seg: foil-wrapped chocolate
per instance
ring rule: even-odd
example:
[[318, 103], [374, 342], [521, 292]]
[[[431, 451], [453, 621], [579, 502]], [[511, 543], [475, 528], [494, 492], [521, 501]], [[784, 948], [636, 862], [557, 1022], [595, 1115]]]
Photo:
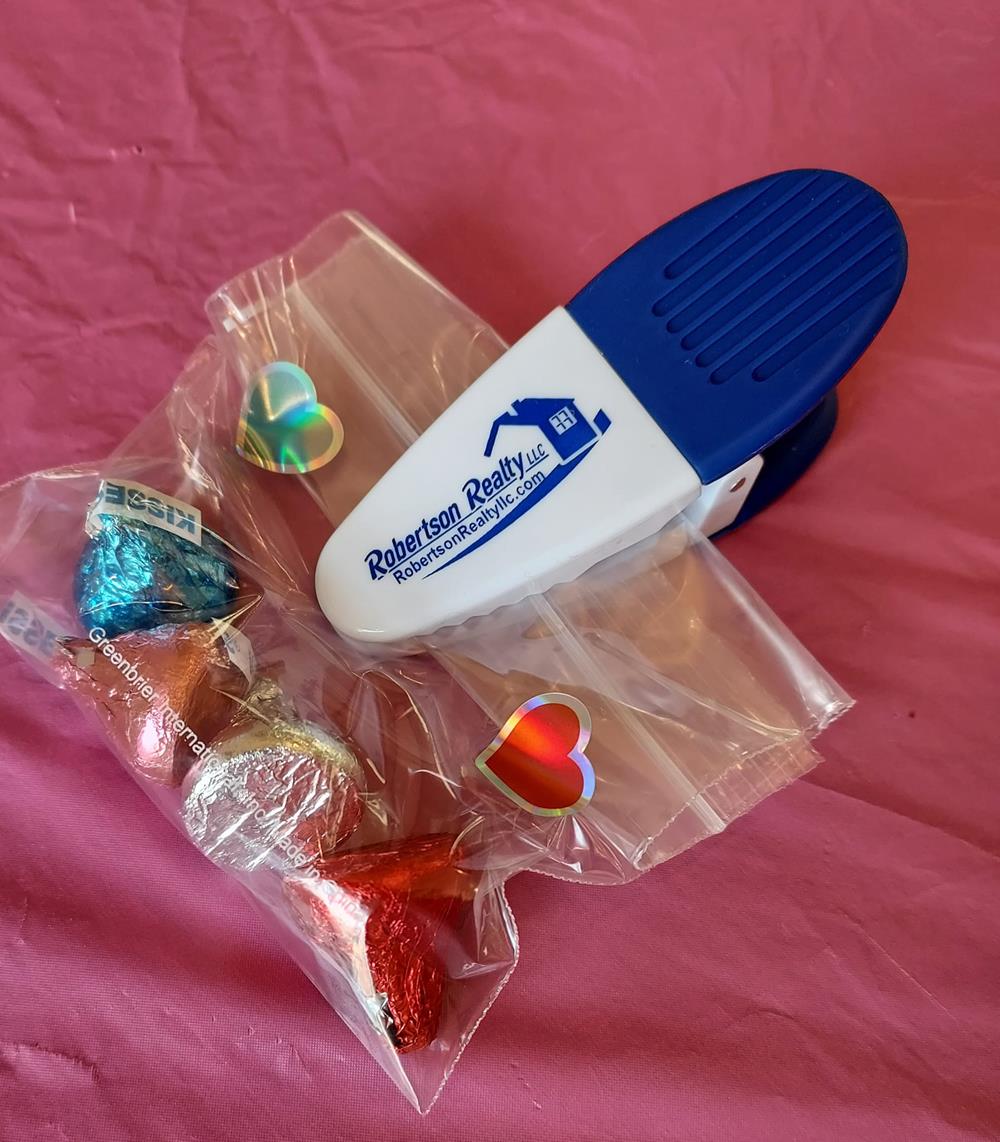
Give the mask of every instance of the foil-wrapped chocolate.
[[101, 629], [109, 638], [131, 630], [149, 629], [169, 623], [189, 623], [223, 616], [230, 612], [239, 588], [236, 571], [219, 539], [203, 527], [200, 545], [162, 528], [131, 518], [102, 512], [88, 526], [91, 532], [77, 565], [74, 578], [74, 596], [81, 621], [88, 630]]
[[207, 745], [234, 716], [247, 689], [247, 679], [233, 663], [214, 624], [169, 625], [124, 634], [112, 639], [68, 640], [62, 643], [52, 661], [61, 683], [91, 704], [126, 763], [142, 776], [164, 785], [179, 785], [192, 761], [203, 753]]
[[356, 830], [363, 813], [362, 772], [353, 752], [345, 743], [314, 723], [299, 719], [286, 708], [274, 682], [262, 678], [248, 698], [241, 716], [214, 742], [184, 783], [183, 820], [191, 838], [215, 863], [248, 872], [268, 864], [286, 868], [302, 868], [329, 853]]
[[461, 867], [460, 858], [462, 850], [455, 834], [436, 833], [372, 845], [319, 859], [314, 868], [323, 877], [352, 887], [367, 887], [400, 896], [443, 919], [472, 899], [479, 879], [479, 872]]
[[472, 900], [479, 874], [458, 867], [458, 838], [443, 833], [374, 845], [319, 860], [310, 876], [292, 876], [285, 880], [285, 894], [298, 925], [308, 937], [336, 959], [353, 980], [357, 996], [400, 1054], [427, 1047], [437, 1036], [448, 976], [438, 948], [443, 928], [456, 923], [464, 906]]

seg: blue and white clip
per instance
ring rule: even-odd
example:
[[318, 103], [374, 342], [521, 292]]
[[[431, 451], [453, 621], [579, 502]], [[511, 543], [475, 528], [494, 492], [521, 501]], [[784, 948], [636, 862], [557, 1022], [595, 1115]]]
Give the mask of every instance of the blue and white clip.
[[600, 560], [658, 531], [682, 510], [709, 534], [737, 524], [771, 500], [804, 470], [829, 437], [836, 414], [834, 387], [868, 345], [896, 302], [906, 271], [906, 242], [897, 217], [881, 194], [854, 178], [826, 170], [783, 172], [731, 190], [667, 223], [622, 254], [565, 305], [549, 314], [459, 397], [380, 480], [330, 538], [317, 565], [317, 597], [332, 625], [347, 637], [384, 643], [429, 633], [573, 578]]

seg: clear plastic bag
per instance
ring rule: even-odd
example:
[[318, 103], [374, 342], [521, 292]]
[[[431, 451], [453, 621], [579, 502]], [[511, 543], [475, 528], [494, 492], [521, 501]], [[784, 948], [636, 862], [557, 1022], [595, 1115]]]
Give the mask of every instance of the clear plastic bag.
[[[657, 537], [589, 570], [574, 581], [422, 642], [486, 716], [487, 725], [500, 726], [526, 699], [555, 690], [584, 697], [593, 722], [589, 751], [601, 776], [601, 804], [576, 817], [542, 820], [514, 812], [511, 823], [536, 870], [590, 882], [620, 883], [710, 834], [816, 763], [809, 740], [847, 707], [846, 696], [717, 551], [681, 518]], [[415, 439], [507, 347], [494, 332], [356, 213], [332, 217], [293, 251], [234, 278], [213, 295], [207, 306], [222, 353], [245, 386], [271, 361], [290, 360], [310, 373], [320, 401], [337, 412], [346, 427], [344, 450], [331, 464], [299, 478], [326, 519], [292, 527], [310, 569], [328, 535]]]
[[[340, 214], [294, 251], [234, 280], [208, 302], [216, 334], [198, 348], [165, 401], [100, 465], [37, 472], [0, 488], [0, 632], [101, 721], [124, 763], [180, 828], [263, 905], [285, 947], [414, 1105], [426, 1111], [517, 959], [517, 931], [502, 889], [509, 876], [526, 869], [591, 883], [622, 883], [712, 833], [817, 761], [810, 739], [848, 705], [846, 697], [710, 544], [683, 522], [564, 585], [395, 652], [347, 643], [331, 631], [312, 598], [312, 567], [327, 535], [432, 419], [505, 348], [496, 335], [358, 216]], [[296, 477], [264, 471], [237, 455], [233, 443], [249, 387], [260, 368], [277, 360], [301, 366], [345, 425], [345, 446], [327, 467]], [[574, 812], [532, 813], [489, 779], [482, 761], [516, 713], [547, 697], [588, 721], [589, 740], [578, 743], [595, 777], [591, 795]]]

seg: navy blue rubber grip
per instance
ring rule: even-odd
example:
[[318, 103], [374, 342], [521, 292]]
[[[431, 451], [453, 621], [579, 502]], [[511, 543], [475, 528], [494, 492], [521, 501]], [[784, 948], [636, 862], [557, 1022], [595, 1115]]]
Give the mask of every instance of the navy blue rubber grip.
[[822, 451], [832, 434], [837, 421], [838, 409], [837, 392], [833, 389], [810, 414], [762, 452], [763, 465], [740, 511], [732, 523], [713, 535], [718, 536], [741, 526], [769, 506], [799, 480]]
[[771, 175], [721, 194], [659, 228], [617, 258], [566, 305], [571, 316], [707, 484], [725, 475], [781, 437], [816, 407], [862, 354], [891, 311], [906, 274], [907, 250], [904, 232], [890, 204], [875, 189], [850, 176], [825, 170], [796, 170]]

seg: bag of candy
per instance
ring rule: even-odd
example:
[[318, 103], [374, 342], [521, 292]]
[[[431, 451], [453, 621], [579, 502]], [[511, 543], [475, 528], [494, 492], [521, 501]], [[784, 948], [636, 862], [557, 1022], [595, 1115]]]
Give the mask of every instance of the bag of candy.
[[573, 580], [401, 646], [372, 646], [336, 635], [315, 602], [312, 583], [317, 556], [327, 537], [421, 432], [505, 348], [496, 335], [358, 216], [340, 214], [293, 252], [234, 280], [208, 302], [216, 333], [199, 346], [163, 403], [104, 462], [28, 475], [0, 488], [0, 632], [100, 723], [123, 764], [192, 842], [244, 887], [272, 920], [276, 936], [414, 1106], [426, 1112], [517, 959], [517, 932], [503, 890], [507, 878], [526, 869], [592, 883], [622, 883], [713, 832], [816, 762], [810, 739], [847, 706], [847, 698], [720, 555], [683, 520]]

